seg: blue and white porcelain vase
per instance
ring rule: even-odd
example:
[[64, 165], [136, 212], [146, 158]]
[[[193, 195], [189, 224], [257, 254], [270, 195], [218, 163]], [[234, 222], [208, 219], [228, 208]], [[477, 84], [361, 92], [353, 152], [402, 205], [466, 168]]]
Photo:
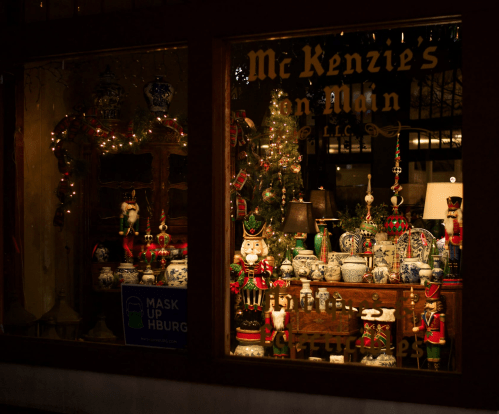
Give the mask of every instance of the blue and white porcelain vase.
[[166, 272], [167, 282], [169, 287], [187, 288], [188, 272], [187, 264], [186, 260], [172, 260], [169, 266], [167, 267]]
[[139, 284], [139, 274], [135, 267], [134, 267], [132, 263], [121, 263], [117, 269], [116, 272], [118, 279], [123, 279], [122, 283], [127, 284]]
[[300, 279], [302, 283], [302, 288], [300, 291], [300, 308], [308, 310], [312, 310], [314, 302], [314, 298], [312, 293], [312, 289], [310, 287], [310, 281], [307, 279]]
[[325, 277], [324, 277], [326, 281], [331, 282], [339, 282], [341, 279], [341, 268], [339, 262], [336, 260], [331, 260], [327, 265], [326, 270]]
[[422, 263], [419, 270], [420, 284], [424, 286], [426, 281], [431, 281], [432, 277], [432, 271], [431, 267], [427, 264], [426, 263]]
[[444, 271], [442, 267], [442, 261], [440, 255], [434, 255], [433, 260], [434, 266], [432, 270], [432, 281], [436, 283], [442, 283], [443, 278], [444, 274]]
[[126, 96], [125, 91], [122, 86], [115, 82], [116, 77], [114, 73], [111, 71], [109, 66], [107, 66], [105, 72], [100, 74], [100, 80], [93, 93], [94, 108], [99, 118], [109, 120], [114, 120], [119, 119], [121, 107]]
[[363, 283], [363, 275], [367, 272], [368, 268], [364, 259], [360, 257], [356, 256], [352, 256], [343, 260], [343, 264], [341, 267], [341, 272], [343, 280], [348, 283]]
[[327, 289], [328, 288], [318, 288], [318, 292], [316, 292], [316, 296], [319, 300], [319, 308], [321, 312], [325, 312], [326, 310], [326, 303], [329, 298], [330, 298], [330, 294]]
[[111, 267], [102, 267], [100, 271], [100, 273], [98, 277], [98, 281], [99, 287], [103, 289], [107, 289], [111, 287], [113, 283], [114, 279], [113, 273], [111, 269]]
[[147, 285], [154, 285], [155, 281], [155, 278], [154, 273], [152, 269], [146, 269], [144, 272], [141, 280], [142, 284]]
[[311, 274], [312, 270], [312, 264], [316, 262], [318, 259], [314, 254], [312, 250], [302, 250], [293, 258], [292, 265], [294, 270], [294, 274], [301, 277], [305, 275], [305, 271], [300, 272], [300, 268], [304, 268], [308, 269], [308, 274]]
[[144, 96], [148, 105], [150, 111], [152, 112], [157, 116], [161, 116], [167, 114], [173, 97], [174, 91], [173, 86], [164, 80], [162, 76], [156, 76], [155, 80], [148, 83], [144, 87]]
[[381, 264], [375, 267], [372, 272], [374, 278], [374, 282], [376, 283], [383, 284], [388, 283], [389, 273], [390, 273], [388, 267], [388, 266]]
[[289, 259], [285, 259], [282, 263], [280, 268], [281, 276], [283, 280], [288, 280], [293, 278], [294, 276], [294, 270], [291, 262]]
[[103, 245], [101, 244], [99, 244], [95, 251], [94, 255], [98, 262], [107, 262], [109, 257], [109, 249]]
[[400, 266], [400, 274], [402, 283], [411, 284], [419, 284], [420, 280], [419, 271], [422, 264], [418, 258], [405, 258]]

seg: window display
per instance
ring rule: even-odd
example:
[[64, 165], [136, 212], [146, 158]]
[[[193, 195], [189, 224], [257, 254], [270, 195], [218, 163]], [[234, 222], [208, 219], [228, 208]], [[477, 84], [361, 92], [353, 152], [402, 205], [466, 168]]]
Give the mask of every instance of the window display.
[[[234, 259], [230, 267], [231, 306], [230, 311], [231, 354], [242, 356], [284, 358], [307, 358], [312, 361], [451, 371], [461, 370], [461, 301], [464, 275], [459, 271], [462, 258], [462, 200], [461, 141], [452, 140], [449, 146], [444, 145], [445, 136], [461, 136], [462, 90], [460, 28], [456, 23], [364, 32], [339, 32], [326, 35], [233, 43], [231, 51], [231, 116], [230, 135], [232, 179], [230, 196]], [[437, 200], [431, 190], [440, 177], [436, 165], [454, 165], [439, 201], [439, 214], [428, 216], [425, 208]]]
[[[176, 329], [186, 333], [186, 295], [177, 291], [187, 288], [187, 169], [188, 147], [187, 102], [187, 48], [171, 48], [27, 64], [24, 69], [24, 163], [24, 173], [18, 177], [16, 184], [22, 196], [16, 206], [25, 223], [16, 244], [22, 255], [17, 279], [11, 278], [11, 291], [18, 294], [6, 303], [5, 326], [7, 333], [15, 333], [21, 309], [35, 322], [35, 329], [29, 335], [82, 341], [138, 344], [129, 339], [125, 328], [132, 327], [147, 337], [149, 330], [163, 329], [163, 338]], [[162, 347], [186, 347], [186, 339], [158, 341]], [[126, 296], [122, 285], [136, 286], [133, 295]]]

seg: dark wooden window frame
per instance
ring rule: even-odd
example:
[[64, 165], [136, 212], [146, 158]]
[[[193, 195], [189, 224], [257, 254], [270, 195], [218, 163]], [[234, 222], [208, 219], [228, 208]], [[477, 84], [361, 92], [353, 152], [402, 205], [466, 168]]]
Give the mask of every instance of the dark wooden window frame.
[[[489, 151], [484, 151], [470, 139], [464, 145], [463, 159], [466, 198], [474, 201], [467, 204], [467, 237], [463, 246], [470, 252], [463, 265], [466, 278], [463, 300], [463, 353], [463, 373], [433, 373], [422, 371], [319, 364], [228, 356], [228, 301], [227, 266], [229, 262], [228, 189], [229, 168], [228, 123], [230, 98], [228, 45], [230, 40], [254, 38], [256, 31], [264, 38], [293, 34], [318, 33], [316, 26], [339, 30], [361, 30], [462, 20], [466, 31], [463, 37], [463, 71], [466, 80], [463, 130], [481, 137], [494, 137], [496, 133], [492, 120], [497, 87], [494, 77], [499, 68], [496, 61], [482, 66], [480, 58], [490, 53], [487, 44], [497, 10], [423, 0], [413, 7], [403, 8], [391, 1], [375, 6], [368, 12], [360, 14], [357, 6], [347, 4], [331, 6], [329, 2], [317, 0], [316, 10], [330, 10], [330, 14], [312, 12], [315, 7], [292, 1], [287, 7], [261, 2], [252, 3], [252, 8], [280, 18], [261, 20], [256, 28], [254, 19], [242, 15], [232, 3], [223, 1], [207, 2], [193, 0], [189, 4], [62, 20], [58, 23], [2, 26], [0, 39], [12, 39], [15, 34], [17, 41], [2, 45], [4, 59], [0, 69], [13, 72], [27, 61], [56, 56], [67, 56], [113, 50], [130, 50], [159, 45], [172, 45], [186, 42], [189, 48], [188, 98], [189, 130], [189, 165], [195, 165], [204, 172], [201, 176], [190, 168], [188, 179], [190, 200], [202, 200], [205, 209], [201, 215], [198, 206], [191, 202], [188, 209], [189, 225], [189, 345], [187, 353], [102, 344], [93, 344], [0, 335], [0, 361], [5, 362], [226, 385], [315, 394], [489, 409], [497, 409], [496, 351], [497, 333], [493, 304], [496, 300], [497, 280], [491, 272], [489, 254], [496, 238], [492, 231], [484, 231], [480, 222], [491, 191], [483, 177], [496, 177], [492, 147], [498, 147], [492, 139], [487, 143]], [[308, 7], [315, 19], [303, 19], [295, 7]], [[499, 227], [497, 216], [487, 217], [487, 225], [492, 229]], [[15, 107], [17, 102], [5, 98], [2, 87], [3, 107]], [[173, 13], [184, 18], [169, 20], [169, 26], [164, 26], [164, 17]], [[133, 37], [125, 36], [130, 27], [143, 28]], [[17, 190], [7, 185], [0, 193], [5, 197]], [[22, 118], [22, 107], [17, 99], [18, 127]], [[89, 24], [99, 29], [81, 37]], [[22, 146], [22, 129], [16, 134], [16, 144]], [[4, 246], [9, 235], [3, 234]]]

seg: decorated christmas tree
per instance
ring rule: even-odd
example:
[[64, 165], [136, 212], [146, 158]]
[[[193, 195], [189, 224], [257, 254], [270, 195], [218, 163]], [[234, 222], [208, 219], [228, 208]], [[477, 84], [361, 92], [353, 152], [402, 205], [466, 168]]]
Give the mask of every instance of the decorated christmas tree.
[[[238, 152], [237, 160], [237, 174], [232, 183], [232, 219], [241, 219], [245, 211], [256, 210], [265, 218], [267, 224], [266, 237], [270, 255], [274, 257], [276, 271], [284, 259], [288, 250], [292, 250], [295, 244], [294, 234], [285, 235], [281, 230], [289, 206], [289, 202], [298, 199], [303, 186], [300, 163], [303, 157], [299, 152], [297, 121], [295, 117], [288, 114], [292, 112], [292, 104], [283, 91], [279, 90], [272, 91], [268, 115], [264, 123], [263, 131], [254, 130], [245, 139], [241, 125], [234, 121], [234, 129], [238, 138], [235, 144], [245, 149]], [[260, 154], [256, 153], [258, 148], [261, 148]]]

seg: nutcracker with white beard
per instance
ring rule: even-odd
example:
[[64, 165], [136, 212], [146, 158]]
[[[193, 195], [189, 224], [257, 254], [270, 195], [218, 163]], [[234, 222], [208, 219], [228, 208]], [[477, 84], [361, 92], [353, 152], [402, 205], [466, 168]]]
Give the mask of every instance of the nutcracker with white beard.
[[289, 310], [291, 310], [293, 306], [292, 297], [288, 293], [288, 288], [279, 286], [278, 295], [278, 299], [275, 298], [275, 294], [270, 294], [270, 307], [269, 311], [265, 312], [266, 334], [266, 343], [272, 343], [273, 351], [273, 356], [276, 358], [288, 358], [290, 355], [290, 349], [288, 345], [289, 337], [289, 332], [288, 325], [290, 324], [291, 316]]
[[459, 268], [462, 248], [463, 226], [463, 216], [461, 207], [462, 201], [462, 197], [447, 197], [448, 210], [446, 212], [446, 217], [444, 221], [445, 227], [445, 249], [449, 251], [449, 262], [451, 270], [454, 269], [453, 273], [458, 280], [459, 276]]
[[123, 246], [125, 253], [125, 262], [129, 263], [133, 263], [133, 252], [134, 236], [139, 235], [139, 207], [137, 203], [136, 204], [135, 189], [130, 193], [125, 193], [124, 201], [121, 206], [120, 225], [120, 229], [119, 233], [123, 238]]
[[265, 292], [268, 288], [266, 279], [272, 275], [274, 262], [274, 258], [268, 255], [268, 248], [264, 240], [265, 220], [262, 216], [258, 215], [258, 209], [254, 212], [250, 212], [243, 221], [243, 227], [244, 239], [241, 248], [241, 255], [234, 256], [234, 262], [231, 266], [231, 270], [236, 276], [237, 280], [231, 284], [231, 291], [236, 294], [241, 293], [242, 297], [243, 313], [240, 328], [237, 328], [237, 338], [241, 341], [255, 340], [259, 338], [262, 315], [263, 303]]

